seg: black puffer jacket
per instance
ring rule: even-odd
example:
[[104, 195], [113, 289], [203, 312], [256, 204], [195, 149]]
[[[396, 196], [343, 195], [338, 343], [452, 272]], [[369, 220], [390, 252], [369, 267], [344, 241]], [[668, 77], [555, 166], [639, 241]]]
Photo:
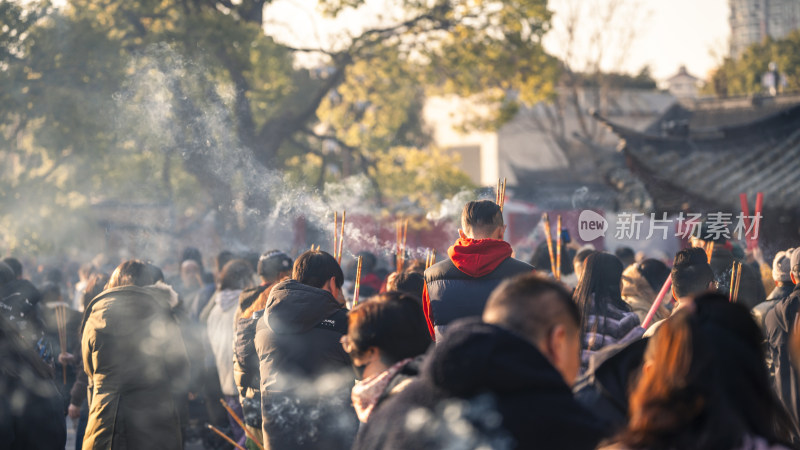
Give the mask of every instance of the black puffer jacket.
[[433, 350], [423, 367], [421, 376], [402, 392], [387, 400], [364, 425], [354, 449], [514, 448], [521, 449], [593, 449], [605, 435], [597, 420], [573, 399], [572, 393], [560, 374], [534, 346], [515, 334], [496, 326], [473, 320], [464, 320], [452, 325], [446, 336]]
[[329, 292], [290, 280], [277, 284], [271, 291], [264, 315], [258, 322], [256, 328], [255, 347], [259, 359], [261, 383], [262, 430], [272, 449], [324, 448], [329, 449], [350, 448], [357, 428], [357, 420], [349, 398], [354, 379], [350, 360], [340, 344], [340, 339], [347, 331], [347, 312]]
[[796, 421], [800, 418], [800, 384], [798, 380], [798, 374], [790, 362], [790, 353], [788, 347], [789, 335], [800, 307], [800, 285], [797, 285], [789, 297], [777, 303], [773, 309], [766, 316], [765, 323], [767, 340], [774, 373], [775, 390], [784, 404]]

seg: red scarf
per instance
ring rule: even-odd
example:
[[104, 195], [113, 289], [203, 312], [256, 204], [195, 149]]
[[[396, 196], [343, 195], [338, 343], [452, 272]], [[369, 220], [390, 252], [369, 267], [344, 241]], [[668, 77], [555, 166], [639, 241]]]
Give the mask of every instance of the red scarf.
[[[513, 254], [510, 244], [502, 240], [492, 239], [471, 239], [462, 235], [448, 250], [449, 257], [458, 270], [471, 277], [477, 278], [487, 275], [493, 271], [504, 261]], [[435, 331], [432, 319], [430, 300], [426, 283], [423, 290], [423, 310], [430, 334], [435, 340]]]

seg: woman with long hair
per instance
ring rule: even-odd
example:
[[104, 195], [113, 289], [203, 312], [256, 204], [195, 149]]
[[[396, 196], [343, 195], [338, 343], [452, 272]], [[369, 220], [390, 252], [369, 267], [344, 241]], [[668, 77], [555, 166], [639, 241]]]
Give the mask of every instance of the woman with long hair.
[[728, 302], [727, 297], [718, 293], [707, 293], [696, 298], [692, 306], [679, 310], [668, 319], [649, 342], [641, 377], [630, 397], [630, 423], [610, 448], [640, 449], [772, 449], [785, 449], [797, 432], [791, 418], [772, 392], [761, 343], [761, 333], [748, 310], [741, 305]]
[[584, 371], [588, 368], [592, 354], [607, 346], [631, 341], [642, 336], [638, 317], [621, 297], [621, 284], [623, 269], [622, 262], [614, 255], [603, 252], [595, 252], [588, 256], [584, 263], [583, 274], [574, 294], [574, 299], [581, 312], [581, 325], [582, 341], [581, 364]]

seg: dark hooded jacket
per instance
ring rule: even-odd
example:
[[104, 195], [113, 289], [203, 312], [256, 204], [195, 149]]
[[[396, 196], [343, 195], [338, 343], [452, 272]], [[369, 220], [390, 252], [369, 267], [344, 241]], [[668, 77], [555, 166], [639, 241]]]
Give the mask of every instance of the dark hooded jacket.
[[233, 373], [243, 411], [244, 419], [247, 424], [254, 427], [261, 427], [260, 392], [260, 382], [259, 363], [255, 348], [255, 338], [257, 322], [262, 317], [268, 296], [271, 290], [272, 284], [267, 284], [252, 288], [245, 289], [240, 295], [235, 325]]
[[438, 339], [448, 325], [457, 319], [471, 317], [480, 317], [490, 294], [504, 279], [523, 273], [531, 273], [533, 266], [511, 257], [512, 249], [506, 241], [492, 239], [470, 239], [461, 237], [448, 251], [449, 258], [432, 266], [425, 271], [425, 289], [423, 293], [423, 308], [431, 336]]
[[641, 369], [647, 345], [649, 339], [640, 339], [628, 343], [607, 347], [594, 354], [589, 365], [589, 369], [578, 381], [573, 389], [576, 400], [593, 413], [604, 424], [603, 428], [612, 432], [618, 432], [628, 424], [628, 395]]
[[800, 383], [798, 383], [798, 374], [791, 363], [790, 358], [790, 352], [788, 346], [790, 333], [797, 315], [800, 310], [800, 284], [794, 288], [790, 296], [779, 302], [775, 306], [767, 315], [765, 320], [766, 336], [769, 348], [770, 357], [774, 374], [774, 387], [779, 397], [796, 421], [800, 420]]
[[259, 359], [261, 384], [262, 429], [265, 437], [272, 449], [350, 448], [357, 428], [357, 420], [349, 398], [354, 379], [349, 357], [340, 344], [341, 337], [347, 333], [347, 311], [329, 292], [288, 279], [274, 286], [269, 296], [264, 314], [256, 326], [255, 348]]
[[[44, 335], [44, 326], [39, 317], [36, 308], [41, 298], [39, 291], [28, 280], [13, 280], [0, 287], [0, 313], [14, 325], [21, 334], [24, 340], [34, 347], [41, 346], [40, 341]], [[41, 348], [37, 348], [41, 355]]]
[[436, 345], [423, 366], [421, 376], [403, 391], [388, 399], [362, 428], [354, 450], [378, 449], [497, 448], [536, 449], [593, 449], [605, 435], [597, 420], [574, 400], [570, 389], [560, 374], [533, 345], [521, 337], [500, 327], [469, 319], [453, 325], [441, 342]]
[[775, 286], [765, 301], [755, 306], [751, 311], [754, 318], [764, 334], [766, 335], [765, 320], [768, 313], [781, 301], [788, 297], [793, 291], [795, 286], [790, 283], [783, 283], [783, 284]]
[[0, 448], [11, 450], [39, 450], [64, 449], [66, 442], [66, 425], [62, 400], [52, 378], [52, 371], [39, 357], [8, 320], [0, 314]]
[[180, 328], [170, 309], [178, 304], [177, 296], [166, 284], [146, 287], [126, 286], [106, 290], [91, 301], [84, 313], [81, 344], [84, 369], [89, 377], [89, 417], [83, 444], [83, 449], [135, 449], [182, 449], [182, 440], [179, 407], [173, 398], [181, 393], [185, 395], [189, 379], [189, 361]]

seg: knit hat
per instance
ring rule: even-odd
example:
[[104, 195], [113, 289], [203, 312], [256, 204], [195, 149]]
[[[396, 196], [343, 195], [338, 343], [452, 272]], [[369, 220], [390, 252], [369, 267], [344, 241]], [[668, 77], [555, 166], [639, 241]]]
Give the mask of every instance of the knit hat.
[[774, 258], [772, 272], [773, 280], [777, 282], [786, 282], [790, 281], [791, 262], [795, 249], [791, 248], [784, 251], [779, 251]]
[[791, 256], [790, 269], [794, 269], [797, 265], [800, 265], [800, 247], [793, 249]]
[[292, 258], [280, 251], [274, 250], [262, 254], [259, 259], [257, 271], [260, 276], [267, 279], [276, 277], [280, 272], [291, 271], [293, 264]]

